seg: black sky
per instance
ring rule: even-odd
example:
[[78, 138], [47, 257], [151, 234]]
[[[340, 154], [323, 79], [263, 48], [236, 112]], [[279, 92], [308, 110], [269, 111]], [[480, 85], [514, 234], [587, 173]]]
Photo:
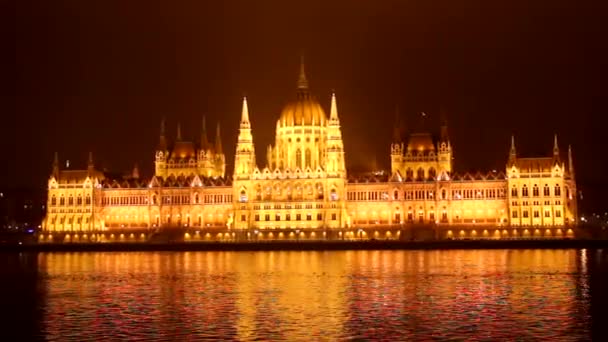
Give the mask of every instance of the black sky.
[[331, 89], [336, 90], [349, 166], [367, 165], [375, 157], [381, 166], [389, 167], [389, 144], [397, 105], [411, 127], [417, 112], [425, 111], [434, 119], [442, 107], [448, 114], [457, 170], [503, 169], [512, 132], [522, 155], [550, 154], [554, 132], [558, 134], [562, 149], [572, 143], [579, 183], [593, 197], [596, 189], [606, 186], [606, 130], [603, 118], [607, 113], [608, 12], [603, 2], [546, 0], [526, 1], [345, 1], [65, 1], [17, 2], [15, 6], [15, 60], [4, 64], [16, 72], [15, 92], [7, 92], [0, 141], [7, 152], [2, 155], [1, 185], [43, 186], [47, 179], [54, 150], [74, 165], [85, 165], [87, 152], [92, 150], [99, 165], [124, 172], [137, 162], [145, 175], [150, 175], [161, 117], [166, 116], [171, 135], [180, 120], [185, 136], [199, 139], [201, 116], [205, 113], [210, 127], [221, 121], [224, 145], [231, 169], [242, 96], [247, 94], [259, 164], [263, 164], [265, 146], [273, 141], [276, 121], [285, 102], [294, 96], [299, 56], [304, 53], [312, 91], [328, 111]]

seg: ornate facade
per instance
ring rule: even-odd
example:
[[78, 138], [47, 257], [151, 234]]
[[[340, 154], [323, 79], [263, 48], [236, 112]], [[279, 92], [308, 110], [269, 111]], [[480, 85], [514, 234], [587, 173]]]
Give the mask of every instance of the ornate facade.
[[155, 175], [149, 179], [141, 179], [136, 167], [130, 175], [114, 175], [96, 170], [90, 154], [87, 170], [60, 170], [57, 154], [48, 184], [48, 204], [40, 241], [149, 241], [163, 232], [177, 232], [185, 240], [335, 239], [504, 238], [571, 238], [577, 219], [575, 176], [571, 148], [564, 161], [555, 136], [553, 153], [545, 158], [523, 158], [518, 156], [513, 138], [504, 172], [471, 173], [459, 174], [453, 171], [453, 158], [447, 123], [442, 123], [437, 136], [424, 130], [406, 135], [396, 134], [390, 149], [391, 172], [355, 176], [347, 174], [336, 96], [331, 94], [329, 117], [310, 91], [302, 63], [295, 98], [285, 106], [276, 124], [275, 143], [267, 147], [265, 164], [257, 164], [247, 99], [243, 99], [239, 131], [232, 177], [225, 176], [226, 166], [218, 124], [215, 144], [208, 143], [204, 118], [200, 144], [183, 140], [179, 126], [175, 140], [171, 144], [166, 136], [164, 121], [155, 155]]

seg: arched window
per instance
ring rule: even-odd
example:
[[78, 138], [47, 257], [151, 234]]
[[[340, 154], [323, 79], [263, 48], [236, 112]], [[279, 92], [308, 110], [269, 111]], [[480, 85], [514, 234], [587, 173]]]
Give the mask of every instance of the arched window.
[[543, 191], [543, 195], [546, 197], [550, 196], [550, 189], [548, 185], [549, 184], [545, 184]]
[[334, 201], [338, 200], [338, 195], [335, 189], [332, 189], [330, 193], [330, 200]]
[[528, 191], [527, 185], [524, 185], [522, 189], [522, 196], [524, 197], [528, 197], [529, 194]]
[[255, 199], [257, 201], [261, 201], [262, 199], [262, 192], [260, 187], [259, 186], [256, 188], [256, 192]]
[[302, 168], [302, 154], [300, 149], [299, 148], [296, 152], [296, 167], [301, 168]]
[[559, 185], [560, 184], [556, 184], [554, 190], [554, 196], [561, 196], [561, 189]]
[[535, 184], [533, 187], [533, 197], [538, 197], [539, 195], [539, 187]]
[[399, 198], [399, 194], [398, 190], [394, 190], [394, 192], [393, 196], [394, 200], [398, 200]]
[[436, 177], [436, 170], [432, 167], [431, 167], [428, 172], [429, 176], [429, 178], [434, 180]]
[[61, 194], [60, 201], [60, 206], [64, 206], [65, 204], [65, 197], [62, 195]]
[[310, 149], [307, 149], [305, 153], [305, 167], [312, 167], [311, 157], [311, 153]]
[[194, 203], [197, 204], [199, 203], [199, 194], [197, 193], [195, 193], [194, 198]]
[[247, 202], [247, 196], [245, 190], [241, 190], [240, 195], [240, 199], [239, 197], [240, 202]]
[[421, 168], [419, 168], [417, 172], [417, 180], [424, 180], [424, 170]]
[[77, 205], [82, 205], [82, 196], [80, 195], [78, 195], [77, 200]]
[[54, 206], [57, 204], [57, 200], [55, 195], [53, 195], [51, 199], [51, 205]]
[[409, 180], [413, 179], [414, 175], [414, 173], [412, 169], [408, 168], [406, 171], [406, 179], [410, 179]]
[[152, 204], [155, 205], [157, 204], [157, 196], [158, 195], [154, 194], [152, 196]]
[[89, 195], [88, 194], [85, 198], [85, 204], [87, 205], [91, 205], [91, 196]]
[[74, 200], [72, 195], [70, 195], [68, 201], [68, 205], [71, 206], [74, 204]]
[[445, 189], [442, 189], [441, 192], [441, 199], [445, 200], [447, 196], [447, 193]]
[[516, 188], [515, 184], [511, 190], [511, 196], [513, 197], [517, 197], [518, 195], [517, 186]]
[[570, 198], [570, 192], [568, 187], [565, 187], [565, 192], [566, 198]]

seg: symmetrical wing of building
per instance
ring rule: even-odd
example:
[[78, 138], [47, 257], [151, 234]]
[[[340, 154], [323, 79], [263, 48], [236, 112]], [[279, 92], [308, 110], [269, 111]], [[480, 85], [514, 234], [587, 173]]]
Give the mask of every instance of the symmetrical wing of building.
[[329, 117], [310, 92], [302, 64], [297, 85], [296, 98], [285, 106], [276, 124], [276, 140], [266, 150], [266, 163], [257, 164], [247, 99], [243, 99], [233, 174], [226, 177], [226, 162], [222, 147], [218, 124], [215, 144], [208, 141], [204, 120], [199, 144], [184, 140], [179, 129], [174, 140], [169, 142], [163, 122], [155, 157], [155, 175], [148, 179], [141, 178], [136, 168], [131, 175], [111, 175], [95, 169], [91, 155], [86, 170], [61, 169], [56, 154], [48, 186], [48, 208], [40, 239], [44, 241], [64, 241], [146, 240], [157, 232], [171, 230], [182, 232], [185, 239], [218, 240], [263, 239], [350, 239], [354, 238], [413, 239], [419, 234], [433, 233], [435, 238], [484, 238], [567, 237], [572, 235], [577, 218], [576, 187], [571, 149], [563, 159], [555, 137], [553, 152], [544, 158], [523, 158], [518, 156], [513, 139], [504, 172], [471, 173], [459, 174], [452, 169], [452, 149], [446, 123], [441, 124], [438, 135], [423, 131], [412, 133], [405, 137], [397, 135], [390, 147], [391, 173], [354, 176], [347, 173], [336, 96], [332, 93]]

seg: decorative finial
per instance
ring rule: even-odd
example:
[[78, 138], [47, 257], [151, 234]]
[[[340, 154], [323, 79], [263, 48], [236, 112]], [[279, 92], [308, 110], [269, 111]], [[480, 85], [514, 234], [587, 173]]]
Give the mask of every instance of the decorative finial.
[[300, 67], [299, 76], [297, 85], [298, 89], [304, 90], [308, 89], [308, 83], [305, 72], [304, 56], [301, 56]]

